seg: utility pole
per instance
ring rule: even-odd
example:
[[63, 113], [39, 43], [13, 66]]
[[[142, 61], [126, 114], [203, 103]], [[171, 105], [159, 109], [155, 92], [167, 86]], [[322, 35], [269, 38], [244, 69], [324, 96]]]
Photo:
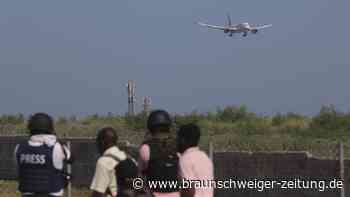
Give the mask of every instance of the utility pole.
[[143, 109], [145, 114], [148, 115], [150, 111], [151, 105], [151, 98], [148, 96], [147, 96], [143, 98]]
[[127, 84], [128, 100], [128, 115], [130, 116], [134, 116], [135, 114], [135, 100], [136, 102], [135, 95], [135, 87], [136, 89], [135, 82], [133, 80], [129, 80]]

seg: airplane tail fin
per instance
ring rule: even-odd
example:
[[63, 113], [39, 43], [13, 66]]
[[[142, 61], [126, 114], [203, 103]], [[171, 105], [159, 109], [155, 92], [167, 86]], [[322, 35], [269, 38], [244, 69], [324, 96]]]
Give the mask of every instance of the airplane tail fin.
[[227, 24], [228, 26], [232, 26], [231, 18], [229, 13], [227, 13]]

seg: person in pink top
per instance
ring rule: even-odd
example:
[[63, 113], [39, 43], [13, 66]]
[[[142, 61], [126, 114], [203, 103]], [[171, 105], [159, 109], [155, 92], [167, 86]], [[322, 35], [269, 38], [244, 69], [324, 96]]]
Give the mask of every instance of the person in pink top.
[[158, 183], [162, 182], [167, 185], [159, 185], [153, 188], [149, 187], [148, 189], [151, 194], [155, 197], [180, 197], [179, 188], [174, 186], [169, 183], [178, 181], [178, 159], [175, 135], [172, 139], [171, 134], [172, 121], [169, 114], [163, 110], [156, 110], [151, 112], [148, 118], [147, 125], [150, 134], [149, 138], [142, 144], [139, 150], [139, 162], [138, 160], [139, 174], [140, 176], [145, 178], [146, 181], [151, 181], [154, 183]]
[[213, 163], [205, 153], [199, 149], [198, 145], [200, 137], [200, 129], [197, 125], [193, 124], [188, 124], [180, 127], [177, 136], [177, 141], [178, 149], [181, 154], [179, 161], [179, 176], [184, 180], [201, 182], [204, 184], [199, 185], [194, 182], [192, 182], [192, 185], [181, 190], [181, 197], [213, 197], [213, 185], [212, 181], [214, 180], [213, 173]]

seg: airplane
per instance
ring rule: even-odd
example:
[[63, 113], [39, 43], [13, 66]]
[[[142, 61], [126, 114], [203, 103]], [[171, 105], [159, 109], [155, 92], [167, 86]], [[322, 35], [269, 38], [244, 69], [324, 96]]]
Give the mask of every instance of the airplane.
[[268, 24], [260, 26], [253, 27], [248, 24], [247, 22], [235, 25], [232, 25], [231, 20], [231, 18], [229, 14], [227, 14], [227, 17], [228, 21], [227, 25], [223, 26], [212, 25], [200, 22], [198, 22], [196, 23], [202, 26], [207, 27], [212, 29], [223, 30], [225, 34], [228, 33], [231, 38], [235, 33], [243, 33], [243, 35], [241, 36], [246, 37], [248, 34], [248, 32], [255, 34], [262, 29], [267, 28], [272, 26], [272, 24]]

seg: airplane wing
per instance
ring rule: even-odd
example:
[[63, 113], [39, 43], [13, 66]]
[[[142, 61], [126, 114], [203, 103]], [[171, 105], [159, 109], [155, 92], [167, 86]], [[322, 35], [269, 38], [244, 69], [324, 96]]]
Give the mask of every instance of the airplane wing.
[[264, 25], [251, 28], [254, 30], [258, 30], [270, 27], [273, 25], [271, 24], [266, 24], [268, 25]]
[[236, 30], [233, 28], [229, 28], [222, 26], [218, 26], [206, 24], [201, 22], [197, 22], [198, 25], [204, 26], [212, 29], [225, 30]]

